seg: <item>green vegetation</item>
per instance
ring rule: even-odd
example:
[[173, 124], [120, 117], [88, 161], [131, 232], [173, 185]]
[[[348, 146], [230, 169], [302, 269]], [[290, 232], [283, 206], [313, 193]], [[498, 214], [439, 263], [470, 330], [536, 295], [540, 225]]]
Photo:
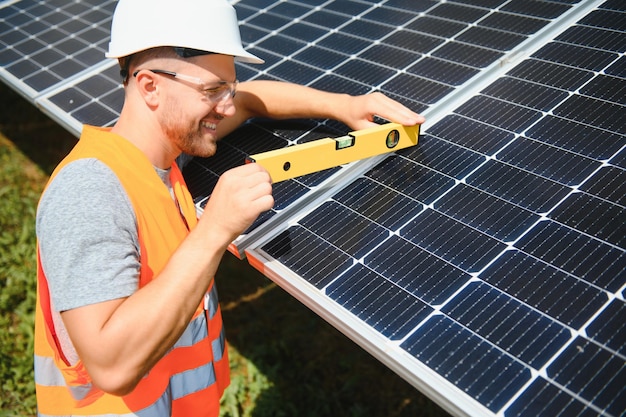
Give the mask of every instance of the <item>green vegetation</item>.
[[[226, 254], [216, 280], [219, 289], [230, 352], [232, 382], [222, 401], [222, 415], [230, 417], [309, 416], [407, 416], [438, 417], [446, 415], [442, 410], [348, 339], [243, 261]], [[0, 85], [0, 416], [30, 416], [35, 414], [35, 404], [32, 365], [33, 323], [36, 273], [34, 216], [39, 195], [52, 169], [73, 144], [75, 139], [6, 87]]]

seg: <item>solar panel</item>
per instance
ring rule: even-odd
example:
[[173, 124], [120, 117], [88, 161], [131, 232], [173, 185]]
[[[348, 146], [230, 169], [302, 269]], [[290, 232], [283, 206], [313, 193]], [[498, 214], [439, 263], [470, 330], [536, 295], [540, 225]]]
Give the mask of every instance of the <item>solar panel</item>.
[[[274, 185], [275, 208], [258, 219], [230, 248], [311, 308], [454, 415], [535, 416], [617, 416], [626, 414], [626, 257], [625, 253], [626, 101], [626, 8], [621, 1], [476, 0], [439, 2], [430, 0], [301, 0], [285, 2], [242, 0], [235, 2], [244, 42], [250, 51], [266, 59], [263, 66], [237, 64], [238, 79], [278, 79], [357, 95], [379, 90], [427, 116], [418, 145], [384, 158], [374, 158]], [[0, 77], [77, 135], [82, 124], [112, 125], [124, 99], [115, 63], [103, 58], [114, 1], [75, 2], [21, 0], [0, 2]], [[200, 213], [221, 173], [242, 163], [247, 155], [329, 136], [343, 136], [349, 128], [329, 120], [251, 121], [219, 143], [216, 157], [191, 160], [183, 171]]]

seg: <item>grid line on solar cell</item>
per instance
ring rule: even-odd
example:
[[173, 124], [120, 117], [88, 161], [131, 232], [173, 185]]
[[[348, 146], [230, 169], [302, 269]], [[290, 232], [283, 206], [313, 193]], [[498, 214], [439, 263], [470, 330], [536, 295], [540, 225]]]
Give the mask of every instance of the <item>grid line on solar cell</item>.
[[587, 235], [553, 221], [541, 221], [519, 240], [514, 245], [524, 252], [603, 289], [612, 293], [616, 292], [626, 283], [626, 253], [592, 236]]
[[387, 187], [368, 178], [360, 178], [351, 184], [334, 196], [335, 200], [342, 204], [350, 207], [368, 218], [392, 231], [396, 230], [403, 224], [422, 210], [423, 208], [422, 204]]
[[571, 189], [567, 187], [504, 163], [493, 160], [489, 160], [482, 165], [465, 180], [467, 184], [509, 202], [537, 213], [545, 213], [570, 193]]
[[338, 277], [352, 265], [351, 257], [333, 246], [323, 244], [323, 240], [300, 226], [292, 226], [263, 247], [268, 254], [282, 263], [298, 274], [311, 284], [320, 290]]
[[571, 337], [569, 330], [551, 319], [532, 309], [506, 294], [484, 283], [472, 282], [450, 302], [443, 307], [442, 311], [469, 329], [535, 369], [539, 369], [544, 366]]
[[608, 351], [585, 339], [579, 338], [566, 349], [547, 369], [548, 375], [558, 383], [590, 402], [614, 416], [622, 415], [626, 407], [626, 368], [623, 358], [611, 355]]
[[325, 290], [328, 296], [385, 336], [391, 340], [398, 340], [403, 338], [432, 312], [431, 308], [402, 289], [360, 264], [357, 264], [336, 280], [331, 283]]
[[512, 242], [516, 240], [532, 225], [539, 219], [538, 215], [528, 210], [478, 189], [464, 184], [458, 184], [434, 203], [434, 207], [438, 210], [461, 222], [479, 230], [504, 242]]
[[560, 414], [564, 416], [593, 417], [599, 417], [600, 413], [579, 400], [574, 396], [539, 376], [515, 401], [505, 412], [505, 417], [517, 417], [521, 416], [536, 417], [553, 417]]
[[552, 115], [548, 115], [541, 120], [525, 132], [526, 136], [544, 143], [556, 146], [569, 151], [591, 158], [601, 161], [608, 160], [621, 149], [624, 136], [616, 133], [606, 131], [593, 126], [589, 126], [581, 123]]
[[626, 357], [626, 304], [621, 300], [616, 299], [611, 301], [610, 305], [586, 328], [586, 333], [590, 339], [600, 343], [623, 357]]
[[552, 266], [519, 251], [513, 250], [505, 252], [478, 276], [483, 280], [560, 322], [578, 330], [609, 300], [607, 294], [583, 281], [557, 269]]
[[580, 190], [622, 206], [623, 209], [626, 205], [626, 170], [616, 167], [607, 166], [603, 167], [580, 187]]
[[432, 306], [443, 304], [447, 300], [467, 282], [471, 279], [471, 275], [427, 251], [420, 248], [398, 236], [394, 235], [384, 241], [376, 250], [367, 255], [363, 262], [368, 267], [417, 297]]
[[497, 153], [496, 159], [537, 175], [571, 187], [579, 185], [600, 167], [601, 162], [573, 152], [532, 139], [520, 136]]
[[572, 194], [549, 214], [549, 217], [559, 222], [590, 235], [595, 236], [623, 249], [626, 249], [626, 209], [588, 194], [580, 192]]
[[[512, 397], [531, 377], [529, 370], [520, 363], [464, 328], [444, 316], [434, 316], [409, 337], [401, 346], [418, 359], [423, 362], [484, 405], [493, 412], [500, 410]], [[470, 369], [484, 369], [483, 373], [471, 373]]]
[[481, 232], [433, 210], [429, 208], [406, 224], [400, 231], [400, 236], [412, 242], [416, 245], [460, 268], [471, 273], [480, 271], [498, 254], [506, 248], [504, 244]]
[[419, 163], [433, 170], [454, 178], [460, 180], [464, 178], [471, 172], [472, 172], [486, 160], [485, 156], [473, 151], [462, 147], [458, 145], [428, 134], [420, 135], [419, 146], [407, 148], [398, 152], [397, 154]]

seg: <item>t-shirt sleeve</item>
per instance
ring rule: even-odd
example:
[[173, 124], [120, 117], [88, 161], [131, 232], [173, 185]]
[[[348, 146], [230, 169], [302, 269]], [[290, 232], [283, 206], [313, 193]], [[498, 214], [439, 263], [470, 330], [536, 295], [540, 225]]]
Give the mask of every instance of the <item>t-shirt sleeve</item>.
[[47, 278], [53, 304], [59, 312], [96, 303], [130, 296], [137, 290], [139, 281], [140, 253], [135, 214], [129, 199], [118, 178], [108, 166], [95, 159], [81, 159], [66, 165], [55, 177], [42, 196], [38, 207], [36, 228], [42, 266]]

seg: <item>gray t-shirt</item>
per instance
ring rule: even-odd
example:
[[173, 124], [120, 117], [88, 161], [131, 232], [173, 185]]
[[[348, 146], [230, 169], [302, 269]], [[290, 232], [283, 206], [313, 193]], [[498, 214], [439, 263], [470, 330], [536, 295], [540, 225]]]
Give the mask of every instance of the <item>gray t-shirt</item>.
[[[77, 359], [58, 313], [67, 310], [101, 302], [127, 297], [138, 289], [140, 264], [140, 250], [135, 213], [129, 199], [118, 178], [108, 166], [95, 158], [74, 161], [63, 168], [48, 186], [39, 203], [36, 221], [36, 230], [40, 251], [42, 266], [48, 281], [55, 325], [63, 348], [71, 363]], [[170, 189], [169, 170], [154, 169]]]

